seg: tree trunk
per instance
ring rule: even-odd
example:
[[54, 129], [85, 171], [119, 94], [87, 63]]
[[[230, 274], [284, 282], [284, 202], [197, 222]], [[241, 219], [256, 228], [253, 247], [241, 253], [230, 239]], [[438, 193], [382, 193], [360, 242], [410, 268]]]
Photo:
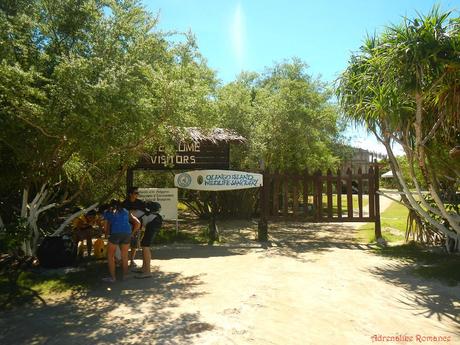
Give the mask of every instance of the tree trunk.
[[25, 220], [25, 226], [29, 231], [29, 235], [27, 239], [25, 239], [21, 247], [21, 248], [25, 256], [34, 256], [36, 253], [38, 242], [41, 234], [37, 224], [40, 213], [41, 213], [57, 205], [54, 202], [45, 206], [40, 206], [46, 202], [49, 193], [45, 183], [31, 202], [28, 202], [29, 196], [29, 192], [28, 188], [24, 189], [21, 211], [21, 218]]
[[460, 249], [458, 245], [460, 232], [460, 226], [458, 216], [449, 213], [446, 209], [438, 193], [438, 185], [436, 177], [431, 174], [427, 166], [423, 134], [423, 98], [419, 91], [415, 94], [416, 106], [416, 117], [414, 125], [415, 129], [415, 150], [421, 171], [428, 186], [428, 189], [438, 209], [434, 213], [442, 216], [447, 221], [454, 231], [449, 231], [446, 233], [447, 239], [446, 247], [449, 252], [451, 250], [449, 242], [449, 238], [454, 241], [454, 250], [458, 250]]
[[402, 188], [404, 194], [407, 198], [407, 202], [409, 203], [409, 208], [415, 211], [420, 216], [428, 222], [439, 231], [442, 232], [449, 240], [449, 238], [455, 241], [456, 245], [455, 249], [458, 250], [458, 237], [456, 233], [450, 230], [441, 223], [432, 217], [430, 215], [427, 211], [425, 211], [415, 199], [412, 192], [408, 188], [390, 145], [388, 142], [384, 142], [389, 158], [393, 163], [394, 168], [395, 168], [394, 172], [398, 182]]
[[64, 230], [67, 225], [71, 223], [70, 222], [81, 215], [86, 213], [94, 209], [98, 206], [98, 203], [95, 203], [90, 206], [73, 214], [67, 218], [51, 236], [59, 236]]

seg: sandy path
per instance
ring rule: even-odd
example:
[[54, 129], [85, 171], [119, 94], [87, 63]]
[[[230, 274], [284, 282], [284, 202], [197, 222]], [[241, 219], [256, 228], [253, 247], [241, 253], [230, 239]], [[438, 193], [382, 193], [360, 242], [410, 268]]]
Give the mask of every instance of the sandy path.
[[[106, 285], [93, 291], [84, 299], [76, 299], [43, 307], [0, 314], [0, 344], [287, 344], [346, 344], [397, 343], [379, 340], [371, 336], [405, 336], [409, 341], [400, 344], [460, 344], [460, 287], [446, 287], [439, 282], [420, 279], [410, 274], [406, 263], [372, 254], [367, 246], [352, 242], [352, 235], [357, 224], [312, 224], [294, 223], [271, 225], [272, 247], [262, 248], [254, 242], [235, 242], [218, 247], [198, 246], [175, 246], [155, 249], [155, 278], [140, 281], [132, 279], [113, 285], [109, 290]], [[427, 340], [427, 336], [445, 336], [442, 341]], [[254, 231], [242, 228], [239, 235]]]

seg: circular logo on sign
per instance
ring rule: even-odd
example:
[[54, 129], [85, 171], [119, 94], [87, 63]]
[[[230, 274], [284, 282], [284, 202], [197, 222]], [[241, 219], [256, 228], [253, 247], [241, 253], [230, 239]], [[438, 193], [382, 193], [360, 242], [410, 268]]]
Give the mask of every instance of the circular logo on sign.
[[183, 188], [188, 187], [191, 183], [192, 179], [190, 175], [186, 173], [181, 173], [178, 177], [177, 182], [178, 186]]
[[197, 178], [197, 182], [200, 186], [203, 182], [203, 176], [199, 175]]

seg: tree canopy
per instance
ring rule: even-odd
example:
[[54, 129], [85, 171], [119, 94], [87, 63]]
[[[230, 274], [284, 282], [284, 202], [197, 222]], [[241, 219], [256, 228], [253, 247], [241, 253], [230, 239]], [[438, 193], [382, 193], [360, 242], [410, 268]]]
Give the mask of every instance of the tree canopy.
[[222, 125], [236, 129], [239, 133], [248, 138], [249, 144], [249, 152], [237, 164], [254, 168], [262, 161], [266, 168], [272, 170], [302, 170], [307, 169], [311, 171], [328, 168], [335, 166], [339, 158], [333, 154], [335, 145], [339, 138], [338, 113], [334, 105], [330, 103], [331, 91], [327, 89], [325, 84], [318, 80], [314, 80], [307, 72], [307, 64], [298, 59], [275, 64], [262, 74], [250, 73], [242, 73], [237, 80], [222, 87], [218, 93], [217, 107]]
[[[346, 70], [339, 79], [338, 92], [341, 107], [349, 118], [365, 124], [385, 146], [389, 155], [391, 165], [398, 182], [400, 190], [404, 193], [406, 205], [425, 222], [426, 227], [442, 233], [449, 239], [453, 239], [457, 248], [460, 231], [460, 218], [456, 209], [446, 205], [441, 195], [446, 188], [455, 192], [458, 188], [460, 166], [459, 162], [448, 155], [450, 149], [458, 144], [459, 132], [459, 81], [460, 74], [459, 45], [460, 41], [459, 18], [454, 18], [451, 12], [443, 13], [435, 6], [430, 13], [413, 19], [405, 18], [401, 24], [391, 26], [379, 35], [367, 38], [358, 52], [353, 55]], [[411, 182], [415, 186], [416, 192], [411, 191], [392, 150], [393, 142], [401, 144], [407, 157]], [[419, 169], [424, 182], [430, 193], [430, 203], [423, 195], [415, 167]]]
[[33, 253], [40, 236], [51, 229], [41, 229], [39, 218], [57, 219], [57, 215], [64, 206], [85, 205], [104, 200], [122, 188], [126, 170], [136, 162], [142, 152], [168, 143], [170, 128], [180, 126], [227, 127], [248, 138], [248, 146], [238, 149], [233, 159], [234, 168], [258, 169], [261, 161], [270, 170], [280, 169], [313, 170], [331, 167], [338, 161], [333, 148], [339, 137], [337, 111], [330, 101], [331, 93], [321, 81], [313, 78], [307, 72], [307, 65], [298, 58], [276, 64], [261, 74], [244, 73], [235, 81], [222, 86], [200, 53], [192, 33], [184, 33], [173, 39], [157, 29], [158, 17], [150, 13], [136, 0], [18, 0], [7, 0], [0, 3], [0, 155], [0, 215], [6, 223], [25, 224], [31, 231], [25, 238], [23, 249], [28, 253]]
[[[122, 178], [127, 167], [137, 160], [139, 152], [149, 145], [157, 145], [165, 140], [166, 128], [171, 125], [184, 124], [196, 124], [199, 119], [212, 113], [208, 99], [216, 84], [214, 73], [207, 66], [197, 49], [192, 36], [186, 35], [177, 43], [171, 43], [164, 34], [156, 30], [157, 18], [146, 11], [134, 0], [112, 1], [89, 0], [63, 1], [34, 0], [30, 1], [4, 1], [0, 6], [0, 124], [2, 128], [0, 135], [0, 151], [2, 162], [2, 194], [7, 197], [24, 191], [26, 204], [34, 200], [43, 205], [63, 205], [82, 197], [92, 184], [107, 184], [106, 194]], [[23, 206], [22, 217], [26, 217], [31, 208]], [[40, 214], [40, 205], [36, 205], [36, 212]]]

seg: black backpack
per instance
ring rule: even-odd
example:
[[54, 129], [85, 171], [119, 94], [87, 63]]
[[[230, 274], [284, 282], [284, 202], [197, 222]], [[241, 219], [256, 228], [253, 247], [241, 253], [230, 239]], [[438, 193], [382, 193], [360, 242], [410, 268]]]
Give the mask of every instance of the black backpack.
[[38, 248], [37, 253], [37, 257], [41, 266], [47, 268], [57, 268], [62, 267], [71, 266], [75, 265], [77, 257], [77, 247], [75, 243], [71, 237], [65, 235], [63, 236], [46, 236]]

